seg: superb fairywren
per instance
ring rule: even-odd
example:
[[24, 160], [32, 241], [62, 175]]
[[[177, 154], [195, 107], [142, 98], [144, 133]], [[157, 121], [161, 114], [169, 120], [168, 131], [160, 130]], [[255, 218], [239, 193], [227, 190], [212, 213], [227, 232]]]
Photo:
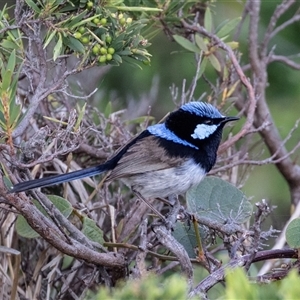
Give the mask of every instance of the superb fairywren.
[[18, 183], [10, 190], [11, 193], [24, 191], [36, 188], [48, 186], [96, 175], [110, 170], [110, 173], [106, 180], [122, 179], [136, 193], [146, 199], [161, 197], [162, 198], [175, 194], [185, 193], [188, 189], [198, 184], [216, 162], [217, 150], [221, 140], [223, 127], [227, 122], [237, 120], [237, 117], [227, 117], [223, 115], [212, 105], [201, 102], [190, 102], [182, 106], [167, 117], [164, 123], [150, 126], [121, 148], [110, 158], [104, 164], [64, 174]]

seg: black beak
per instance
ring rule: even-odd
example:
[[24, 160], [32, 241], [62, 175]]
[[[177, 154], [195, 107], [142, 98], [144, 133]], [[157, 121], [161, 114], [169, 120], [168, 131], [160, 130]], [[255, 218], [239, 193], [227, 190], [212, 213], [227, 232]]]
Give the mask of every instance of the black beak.
[[226, 124], [225, 123], [232, 121], [235, 121], [241, 119], [238, 117], [225, 117], [222, 122], [222, 123]]

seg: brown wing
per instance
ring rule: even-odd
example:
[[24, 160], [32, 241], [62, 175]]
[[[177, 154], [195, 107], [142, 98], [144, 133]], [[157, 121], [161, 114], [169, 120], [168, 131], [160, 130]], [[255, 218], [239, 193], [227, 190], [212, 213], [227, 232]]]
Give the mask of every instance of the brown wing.
[[157, 138], [153, 136], [148, 136], [138, 141], [128, 149], [126, 153], [122, 157], [107, 179], [112, 180], [118, 178], [129, 176], [133, 174], [143, 173], [155, 171], [170, 168], [176, 166], [180, 163], [181, 159], [177, 157], [171, 158], [166, 156], [166, 152], [163, 148], [158, 145]]

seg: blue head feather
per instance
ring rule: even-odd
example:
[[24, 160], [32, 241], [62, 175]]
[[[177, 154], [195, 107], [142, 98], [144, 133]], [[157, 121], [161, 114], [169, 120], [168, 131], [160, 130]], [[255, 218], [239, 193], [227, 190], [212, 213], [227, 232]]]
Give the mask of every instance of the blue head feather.
[[202, 102], [190, 102], [188, 103], [183, 105], [180, 109], [184, 110], [202, 117], [215, 118], [224, 118], [224, 116], [212, 105], [208, 103]]
[[165, 124], [157, 124], [155, 125], [149, 126], [147, 129], [149, 132], [155, 136], [180, 144], [187, 146], [189, 146], [193, 148], [197, 149], [199, 148], [190, 143], [180, 138], [167, 128], [166, 128]]

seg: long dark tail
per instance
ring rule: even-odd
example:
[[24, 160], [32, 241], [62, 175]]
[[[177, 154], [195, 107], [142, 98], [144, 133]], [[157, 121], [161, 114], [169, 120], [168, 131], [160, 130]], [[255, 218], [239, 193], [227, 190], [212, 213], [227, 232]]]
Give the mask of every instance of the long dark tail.
[[89, 177], [97, 175], [109, 170], [110, 169], [110, 165], [105, 163], [100, 165], [68, 173], [64, 174], [56, 175], [44, 178], [33, 180], [31, 180], [19, 183], [13, 186], [9, 192], [9, 193], [13, 193], [25, 191], [37, 188], [49, 186], [58, 184], [75, 180], [80, 179], [85, 177]]

